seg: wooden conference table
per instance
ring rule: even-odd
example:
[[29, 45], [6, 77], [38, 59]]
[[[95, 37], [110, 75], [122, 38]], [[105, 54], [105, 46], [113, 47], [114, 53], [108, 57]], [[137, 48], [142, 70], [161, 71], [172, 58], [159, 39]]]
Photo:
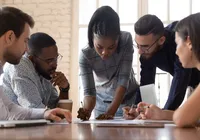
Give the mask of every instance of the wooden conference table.
[[72, 124], [74, 123], [66, 125], [61, 124], [57, 125], [48, 125], [31, 127], [4, 129], [0, 129], [0, 140], [26, 140], [24, 139], [31, 140], [132, 140], [167, 140], [200, 140], [200, 128], [177, 128], [173, 126], [165, 126], [165, 128], [143, 128], [121, 127], [97, 127], [93, 124]]

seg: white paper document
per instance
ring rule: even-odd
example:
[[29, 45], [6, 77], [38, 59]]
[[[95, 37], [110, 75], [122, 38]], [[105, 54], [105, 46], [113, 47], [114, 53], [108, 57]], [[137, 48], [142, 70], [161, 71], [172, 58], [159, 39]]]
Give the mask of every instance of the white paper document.
[[153, 104], [158, 106], [158, 103], [155, 89], [155, 85], [153, 84], [148, 84], [150, 85], [140, 86], [140, 90], [142, 101], [150, 104]]
[[100, 120], [92, 119], [87, 121], [75, 120], [74, 123], [90, 124], [137, 124], [152, 123], [158, 123], [169, 124], [173, 124], [173, 121], [159, 120], [137, 120], [139, 119], [131, 120], [126, 120], [122, 118], [116, 118], [118, 119], [108, 120]]

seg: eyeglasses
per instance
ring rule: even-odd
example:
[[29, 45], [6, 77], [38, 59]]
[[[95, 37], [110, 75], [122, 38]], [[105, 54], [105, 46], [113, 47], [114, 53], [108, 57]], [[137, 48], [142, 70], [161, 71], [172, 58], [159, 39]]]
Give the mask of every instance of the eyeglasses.
[[154, 44], [155, 46], [155, 44], [162, 36], [159, 37], [159, 38], [155, 40], [152, 44], [147, 47], [143, 47], [137, 44], [137, 42], [134, 43], [133, 46], [138, 49], [140, 49], [143, 53], [147, 53]]
[[48, 64], [49, 65], [53, 65], [51, 64], [57, 63], [62, 60], [62, 56], [63, 57], [61, 54], [57, 54], [59, 55], [55, 58], [45, 59], [43, 59], [35, 55], [35, 57], [36, 57], [42, 61]]

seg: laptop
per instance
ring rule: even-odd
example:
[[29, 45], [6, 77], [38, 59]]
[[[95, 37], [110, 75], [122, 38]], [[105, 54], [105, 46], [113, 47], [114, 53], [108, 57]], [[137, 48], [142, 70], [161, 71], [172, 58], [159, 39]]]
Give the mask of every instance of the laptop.
[[6, 128], [21, 127], [36, 126], [41, 125], [45, 125], [50, 122], [50, 121], [43, 119], [39, 119], [41, 120], [14, 120], [4, 121], [0, 121], [0, 128]]

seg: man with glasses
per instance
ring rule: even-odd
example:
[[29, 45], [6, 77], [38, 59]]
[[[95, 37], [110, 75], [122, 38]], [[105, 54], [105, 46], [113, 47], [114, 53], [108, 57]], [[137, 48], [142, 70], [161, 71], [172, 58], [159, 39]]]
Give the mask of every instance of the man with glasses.
[[[156, 68], [160, 68], [160, 69], [169, 73], [174, 77], [171, 84], [171, 88], [169, 94], [168, 99], [164, 107], [164, 109], [174, 110], [178, 108], [181, 104], [184, 98], [188, 84], [194, 87], [199, 82], [193, 82], [198, 80], [191, 79], [192, 83], [190, 81], [191, 73], [194, 75], [195, 70], [188, 69], [184, 69], [181, 64], [176, 53], [175, 34], [173, 30], [177, 22], [173, 22], [173, 23], [164, 28], [163, 24], [159, 18], [154, 15], [145, 15], [139, 19], [135, 24], [135, 42], [134, 47], [138, 48], [138, 52], [140, 55], [141, 71], [140, 75], [141, 75], [140, 85], [146, 85], [150, 84], [155, 83]], [[141, 97], [139, 93], [137, 95], [137, 102], [141, 102]]]
[[[39, 32], [31, 35], [28, 41], [27, 52], [22, 58], [18, 65], [5, 64], [4, 70], [3, 85], [3, 90], [13, 102], [23, 107], [30, 108], [44, 108], [46, 107], [51, 108], [55, 108], [59, 99], [68, 99], [68, 95], [69, 85], [68, 81], [64, 74], [56, 71], [57, 67], [57, 62], [62, 59], [62, 56], [58, 53], [58, 49], [56, 43], [54, 39], [48, 35], [44, 33]], [[60, 90], [60, 94], [59, 96], [55, 87], [56, 85]]]

